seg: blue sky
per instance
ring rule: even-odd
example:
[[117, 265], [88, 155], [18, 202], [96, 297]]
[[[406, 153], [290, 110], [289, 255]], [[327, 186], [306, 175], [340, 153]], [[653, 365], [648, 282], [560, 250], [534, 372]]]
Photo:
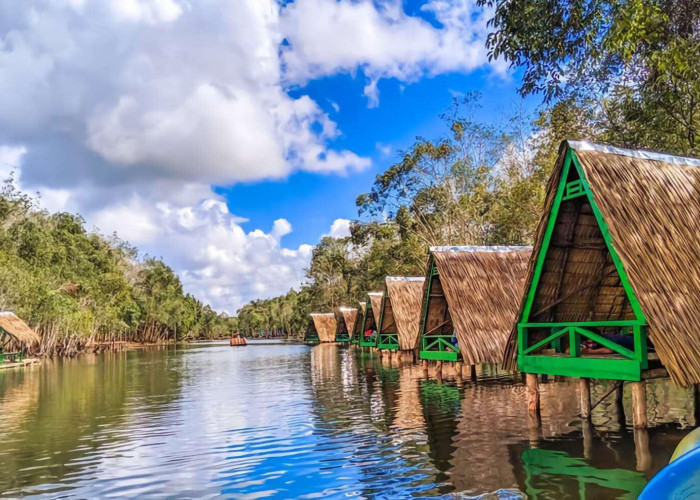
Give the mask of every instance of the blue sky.
[[240, 183], [229, 187], [217, 186], [216, 190], [224, 196], [232, 213], [249, 220], [243, 227], [269, 227], [281, 214], [294, 226], [294, 231], [284, 237], [285, 244], [291, 246], [317, 241], [328, 229], [334, 220], [340, 218], [357, 219], [355, 200], [359, 194], [369, 191], [376, 175], [390, 166], [399, 156], [399, 152], [411, 146], [417, 136], [436, 138], [447, 134], [439, 115], [450, 106], [455, 95], [476, 91], [481, 93], [481, 107], [476, 114], [476, 118], [488, 122], [504, 122], [519, 106], [531, 113], [538, 107], [536, 98], [522, 99], [517, 91], [518, 75], [514, 73], [505, 79], [491, 75], [488, 71], [481, 70], [468, 74], [453, 73], [424, 78], [412, 83], [389, 80], [379, 82], [380, 100], [378, 107], [370, 108], [363, 94], [364, 82], [361, 75], [338, 75], [313, 81], [302, 88], [290, 91], [291, 95], [309, 94], [337, 122], [342, 134], [330, 144], [337, 148], [345, 148], [372, 159], [371, 167], [360, 172], [322, 175], [298, 172], [283, 180]]
[[[0, 174], [7, 177], [13, 170], [19, 189], [40, 193], [43, 208], [82, 214], [90, 228], [104, 234], [116, 233], [144, 253], [161, 258], [177, 272], [186, 290], [220, 311], [234, 312], [249, 300], [275, 296], [302, 285], [314, 245], [322, 234], [340, 235], [348, 220], [356, 217], [355, 201], [418, 135], [433, 139], [445, 133], [438, 116], [449, 106], [455, 93], [482, 92], [481, 119], [500, 122], [523, 104], [516, 91], [519, 78], [501, 61], [489, 61], [485, 44], [492, 13], [472, 0], [83, 0], [0, 2]], [[536, 98], [526, 102], [528, 111], [537, 107]]]

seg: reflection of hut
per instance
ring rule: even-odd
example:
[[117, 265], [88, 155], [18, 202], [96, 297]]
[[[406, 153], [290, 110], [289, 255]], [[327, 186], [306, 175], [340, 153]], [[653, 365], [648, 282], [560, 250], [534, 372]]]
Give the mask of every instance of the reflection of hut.
[[312, 313], [311, 315], [313, 327], [318, 337], [321, 342], [333, 342], [335, 338], [336, 329], [337, 327], [335, 313]]
[[368, 346], [375, 347], [377, 339], [377, 328], [380, 320], [379, 316], [381, 311], [381, 304], [383, 292], [368, 292], [366, 301], [360, 341], [360, 345], [366, 347]]
[[[653, 342], [661, 362], [676, 383], [683, 386], [700, 383], [700, 267], [700, 233], [697, 229], [700, 210], [700, 160], [676, 157], [643, 151], [634, 151], [570, 141], [563, 144], [548, 186], [544, 213], [536, 234], [534, 252], [527, 275], [527, 286], [520, 312], [517, 331], [511, 337], [506, 354], [506, 363], [513, 367], [516, 356], [520, 371], [592, 378], [638, 381], [652, 358], [647, 350], [647, 336]], [[607, 354], [581, 352], [581, 340], [593, 340], [608, 350]], [[571, 345], [572, 353], [563, 352]]]
[[352, 308], [340, 307], [336, 313], [336, 321], [337, 325], [336, 329], [335, 338], [335, 342], [349, 342], [352, 334], [357, 316], [357, 309]]
[[400, 373], [396, 411], [394, 422], [395, 427], [404, 431], [409, 431], [422, 434], [425, 422], [420, 394], [420, 382], [422, 372], [413, 365], [407, 364], [400, 367]]
[[[0, 364], [4, 363], [6, 357], [10, 357], [14, 361], [15, 356], [21, 359], [26, 349], [31, 347], [40, 343], [40, 336], [33, 330], [20, 318], [10, 311], [2, 311], [0, 314]], [[18, 352], [8, 352], [14, 349]]]
[[415, 348], [418, 340], [418, 332], [420, 320], [424, 278], [420, 277], [386, 277], [386, 292], [383, 297], [381, 308], [377, 345], [379, 349], [400, 350], [411, 350]]
[[427, 277], [424, 289], [423, 314], [421, 328], [421, 359], [456, 361], [460, 355], [469, 365], [500, 362], [504, 346], [513, 325], [522, 291], [527, 262], [531, 252], [530, 247], [500, 247], [469, 246], [465, 247], [431, 247]]

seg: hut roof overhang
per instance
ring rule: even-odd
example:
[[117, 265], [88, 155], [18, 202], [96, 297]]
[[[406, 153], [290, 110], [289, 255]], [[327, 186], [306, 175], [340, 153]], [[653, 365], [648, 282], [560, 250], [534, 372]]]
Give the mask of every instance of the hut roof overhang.
[[[550, 304], [548, 314], [570, 322], [603, 315], [604, 296], [586, 292], [562, 301], [554, 275], [557, 263], [559, 272], [569, 274], [569, 268], [576, 265], [580, 276], [598, 272], [596, 287], [612, 295], [606, 299], [610, 309], [630, 323], [630, 328], [641, 328], [653, 343], [660, 360], [675, 382], [684, 386], [700, 383], [700, 297], [700, 232], [697, 228], [700, 215], [700, 160], [644, 151], [636, 151], [579, 141], [564, 141], [547, 188], [544, 211], [536, 233], [533, 254], [528, 267], [525, 288], [519, 314], [519, 329], [524, 326], [538, 305]], [[600, 256], [596, 264], [593, 252], [596, 248], [576, 248], [575, 262], [570, 264], [571, 249], [556, 249], [562, 256], [547, 253], [550, 241], [567, 236], [555, 232], [565, 213], [559, 210], [563, 202], [583, 194], [584, 212], [575, 213], [578, 226], [582, 217], [591, 222], [571, 237], [592, 236], [594, 228], [599, 231], [609, 254], [607, 260]], [[512, 366], [519, 349], [516, 342], [518, 331], [513, 330], [505, 354], [506, 366]], [[569, 280], [574, 291], [586, 283], [572, 271]], [[615, 297], [623, 295], [625, 306], [615, 305]], [[616, 272], [614, 277], [608, 278], [608, 269]], [[554, 314], [550, 305], [558, 301]], [[570, 181], [572, 171], [578, 177]]]
[[[430, 263], [436, 266], [446, 300], [458, 345], [463, 359], [467, 364], [497, 363], [502, 360], [503, 350], [516, 318], [522, 295], [525, 275], [532, 248], [527, 246], [441, 246], [430, 248]], [[424, 290], [425, 301], [430, 299], [427, 279]]]
[[8, 335], [21, 344], [30, 345], [40, 343], [40, 336], [32, 329], [20, 318], [13, 312], [8, 311], [0, 311], [0, 326]]
[[396, 328], [398, 345], [399, 350], [408, 350], [415, 349], [418, 343], [423, 294], [424, 277], [386, 277], [386, 296], [390, 301], [393, 319]]

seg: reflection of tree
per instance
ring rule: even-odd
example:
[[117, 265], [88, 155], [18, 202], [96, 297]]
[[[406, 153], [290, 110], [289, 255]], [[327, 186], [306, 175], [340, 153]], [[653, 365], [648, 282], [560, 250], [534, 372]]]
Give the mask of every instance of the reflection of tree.
[[[129, 434], [123, 431], [133, 413], [138, 412], [139, 425], [148, 426], [158, 421], [169, 406], [179, 396], [181, 384], [181, 370], [169, 369], [177, 357], [172, 350], [147, 349], [142, 351], [114, 353], [48, 362], [37, 369], [25, 370], [22, 376], [0, 378], [2, 425], [0, 437], [4, 443], [15, 442], [12, 446], [0, 446], [0, 491], [10, 491], [38, 484], [59, 482], [69, 475], [76, 475], [86, 466], [84, 458], [104, 446], [126, 441]], [[21, 403], [27, 407], [20, 411], [15, 402], [19, 394], [30, 394], [29, 400]], [[7, 420], [6, 405], [16, 408], [11, 419]], [[36, 467], [38, 457], [48, 457], [42, 464], [41, 468]]]

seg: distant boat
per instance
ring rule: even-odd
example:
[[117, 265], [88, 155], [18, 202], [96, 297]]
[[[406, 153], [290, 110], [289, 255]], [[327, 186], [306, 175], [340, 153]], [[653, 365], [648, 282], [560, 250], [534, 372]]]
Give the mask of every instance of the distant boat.
[[243, 346], [247, 345], [247, 343], [246, 339], [239, 334], [236, 334], [231, 337], [230, 342], [230, 346]]

